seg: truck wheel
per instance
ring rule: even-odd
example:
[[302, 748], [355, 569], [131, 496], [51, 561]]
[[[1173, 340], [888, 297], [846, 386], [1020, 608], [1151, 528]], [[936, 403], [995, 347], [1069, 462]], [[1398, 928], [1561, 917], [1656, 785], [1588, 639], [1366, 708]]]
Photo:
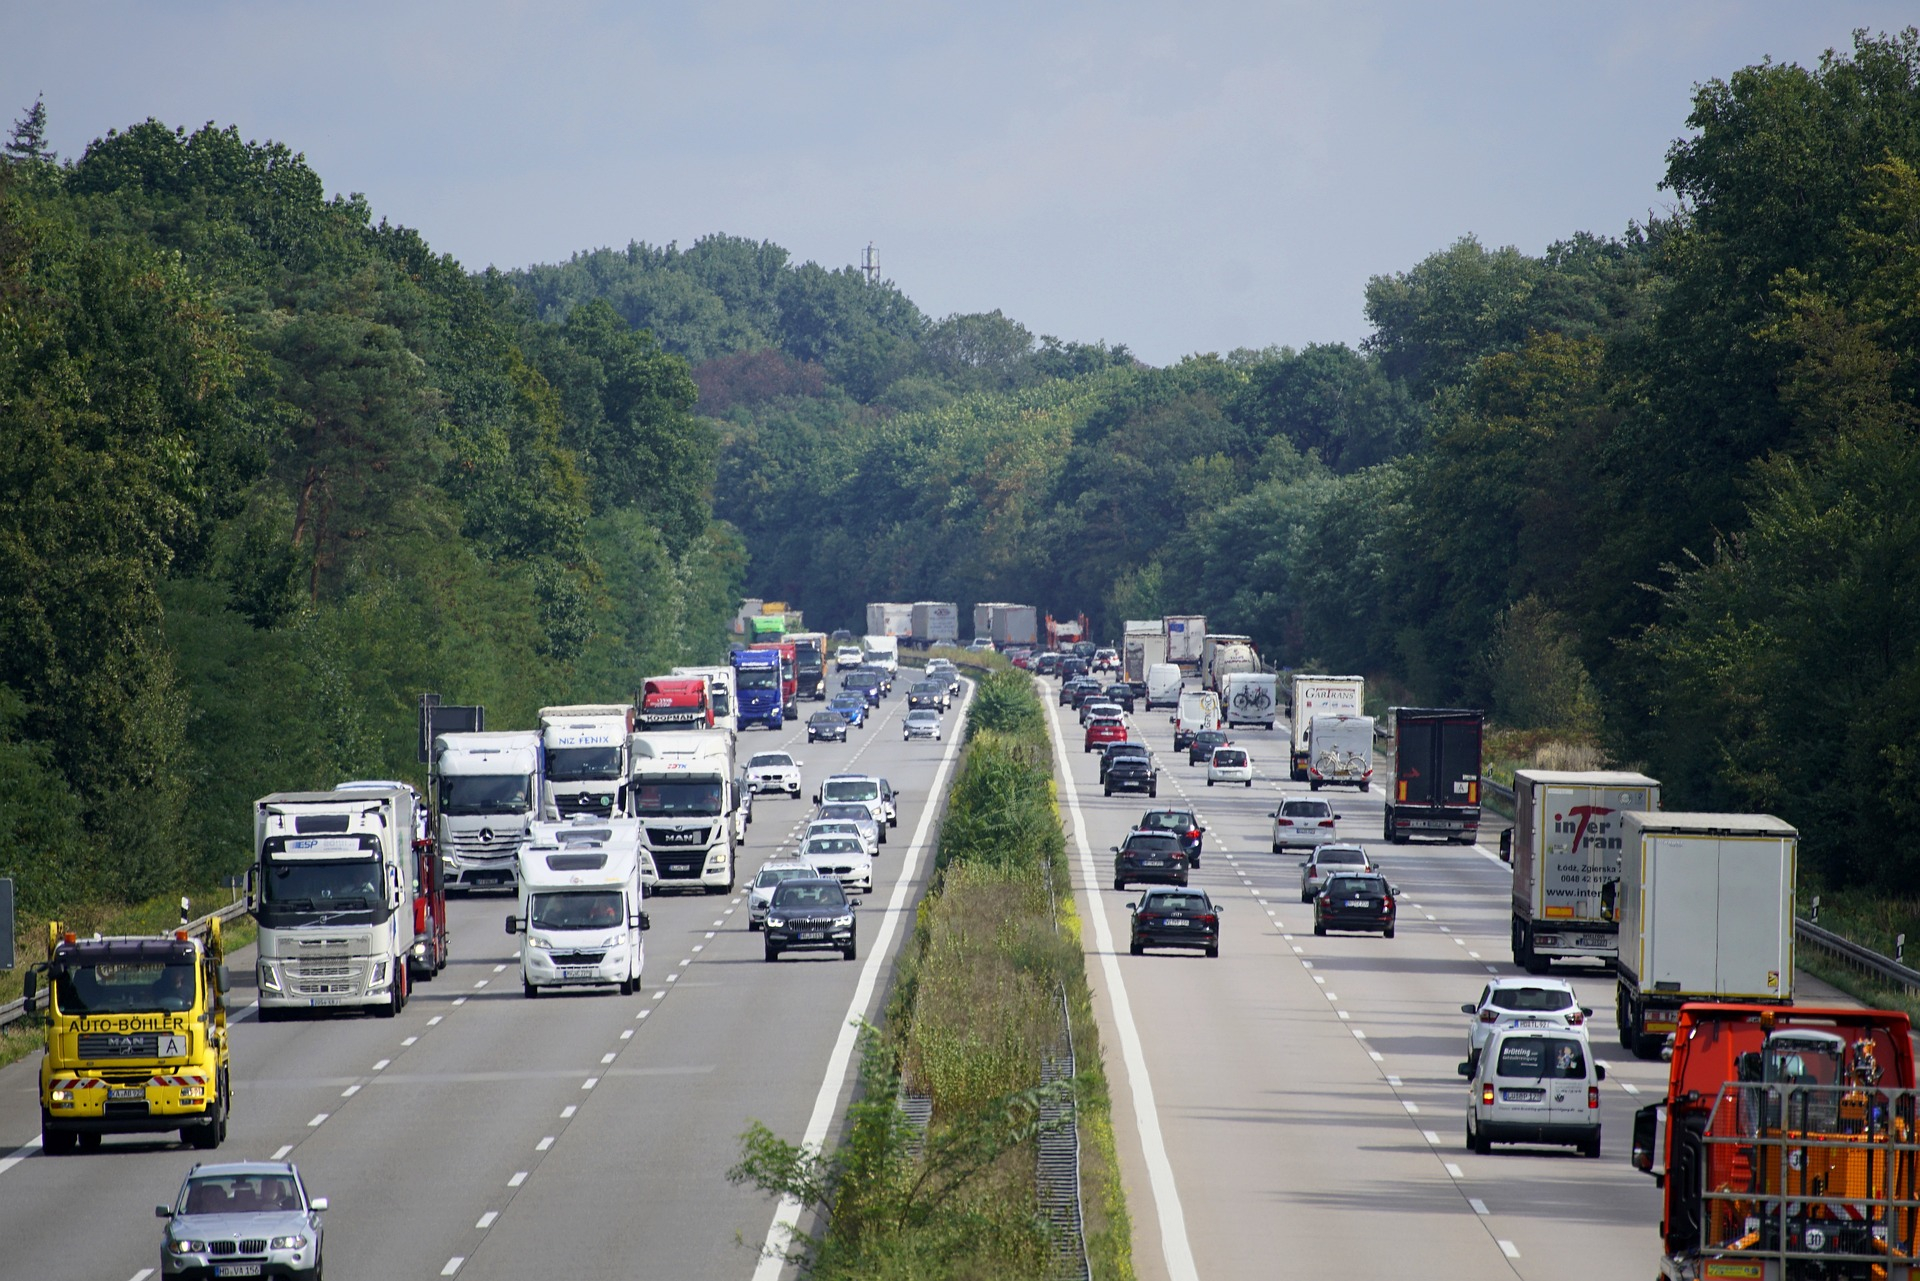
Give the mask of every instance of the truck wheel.
[[1627, 1013], [1628, 1007], [1625, 985], [1616, 981], [1616, 1008], [1615, 1015], [1618, 1028], [1618, 1040], [1622, 1049], [1631, 1051], [1633, 1047], [1630, 1020]]
[[47, 1155], [64, 1155], [73, 1152], [78, 1146], [78, 1134], [54, 1127], [43, 1112], [42, 1131], [42, 1152]]
[[400, 1008], [398, 987], [396, 982], [390, 989], [388, 998], [386, 1002], [375, 1008], [376, 1017], [384, 1019], [390, 1019], [396, 1016]]

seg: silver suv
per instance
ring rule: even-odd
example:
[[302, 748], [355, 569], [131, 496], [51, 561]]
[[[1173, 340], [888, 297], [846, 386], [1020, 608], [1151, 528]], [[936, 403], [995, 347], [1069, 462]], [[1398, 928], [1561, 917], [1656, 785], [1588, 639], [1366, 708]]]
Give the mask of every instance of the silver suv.
[[164, 1277], [262, 1276], [319, 1278], [322, 1268], [322, 1213], [328, 1206], [327, 1198], [308, 1196], [296, 1167], [287, 1162], [240, 1162], [195, 1166], [186, 1177], [173, 1204], [156, 1206], [156, 1216], [169, 1221], [162, 1240], [160, 1273]]

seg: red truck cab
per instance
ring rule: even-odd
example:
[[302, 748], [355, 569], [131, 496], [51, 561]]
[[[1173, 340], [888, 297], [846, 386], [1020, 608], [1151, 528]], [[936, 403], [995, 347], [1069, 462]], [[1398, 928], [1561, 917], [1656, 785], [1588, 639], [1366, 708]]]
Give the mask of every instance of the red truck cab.
[[1665, 1100], [1639, 1110], [1634, 1126], [1632, 1164], [1654, 1178], [1663, 1191], [1661, 1276], [1671, 1278], [1887, 1278], [1909, 1281], [1920, 1240], [1920, 1205], [1915, 1205], [1920, 1155], [1911, 1028], [1900, 1012], [1751, 1005], [1686, 1005], [1680, 1010]]
[[705, 677], [650, 677], [644, 681], [641, 704], [636, 720], [636, 728], [642, 732], [711, 729], [714, 723]]

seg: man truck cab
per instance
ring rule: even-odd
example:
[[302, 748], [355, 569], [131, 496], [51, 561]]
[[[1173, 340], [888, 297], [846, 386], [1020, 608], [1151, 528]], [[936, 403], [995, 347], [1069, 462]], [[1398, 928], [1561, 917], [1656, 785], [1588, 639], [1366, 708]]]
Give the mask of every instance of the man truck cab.
[[520, 936], [520, 963], [525, 997], [535, 998], [545, 989], [588, 986], [614, 986], [624, 996], [640, 990], [644, 966], [644, 932], [648, 926], [634, 823], [620, 820], [604, 822], [582, 817], [566, 824], [540, 823], [518, 856], [518, 911], [506, 919], [506, 933]]

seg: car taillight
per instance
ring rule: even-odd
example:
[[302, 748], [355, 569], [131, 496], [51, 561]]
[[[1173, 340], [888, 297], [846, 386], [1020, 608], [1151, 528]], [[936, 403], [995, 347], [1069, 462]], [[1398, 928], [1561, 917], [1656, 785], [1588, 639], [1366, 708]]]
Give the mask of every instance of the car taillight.
[[1293, 820], [1288, 818], [1280, 818], [1277, 823], [1281, 826], [1293, 826]]
[[1490, 1084], [1483, 1086], [1481, 1101], [1483, 1105], [1491, 1105], [1494, 1101], [1494, 1088]]
[[1392, 912], [1395, 906], [1395, 901], [1392, 896], [1386, 896], [1383, 902], [1383, 911]]
[[1575, 1027], [1580, 1026], [1584, 1023], [1584, 1014], [1580, 1011], [1576, 1010], [1565, 1015], [1565, 1021], [1567, 1025]]
[[1498, 1014], [1496, 1010], [1489, 1008], [1480, 1010], [1479, 1017], [1479, 1021], [1486, 1024], [1491, 1024], [1497, 1022]]
[[1335, 826], [1335, 821], [1332, 819], [1324, 819], [1319, 822], [1318, 826], [1325, 828], [1331, 828]]
[[1197, 828], [1187, 831], [1187, 839], [1192, 840], [1198, 840], [1201, 834]]
[[1210, 913], [1200, 916], [1198, 919], [1202, 925], [1211, 928], [1216, 927], [1218, 920], [1217, 915]]
[[1600, 1105], [1599, 1091], [1597, 1086], [1590, 1086], [1588, 1093], [1588, 1105], [1590, 1109], [1597, 1109]]

